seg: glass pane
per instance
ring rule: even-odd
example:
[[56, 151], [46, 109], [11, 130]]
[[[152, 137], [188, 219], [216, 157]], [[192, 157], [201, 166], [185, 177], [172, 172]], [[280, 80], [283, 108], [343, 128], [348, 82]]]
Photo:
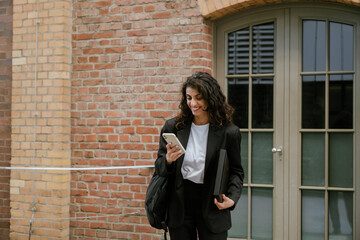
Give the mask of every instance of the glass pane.
[[324, 186], [325, 184], [325, 133], [303, 133], [302, 136], [302, 186]]
[[264, 24], [253, 26], [252, 31], [253, 29], [252, 36], [252, 65], [252, 73], [274, 73], [274, 23], [267, 23]]
[[353, 128], [353, 74], [344, 74], [342, 75], [330, 75], [329, 80], [329, 127], [335, 129], [349, 129]]
[[244, 177], [244, 183], [248, 183], [248, 133], [244, 132], [241, 132], [241, 161], [244, 171], [245, 176]]
[[325, 71], [326, 67], [326, 26], [325, 21], [303, 20], [303, 32], [302, 37], [303, 35], [302, 44], [303, 44], [302, 49], [302, 68], [304, 72], [308, 72]]
[[273, 133], [252, 133], [252, 152], [251, 156], [252, 162], [252, 167], [251, 171], [252, 175], [252, 183], [263, 184], [272, 184], [273, 180], [273, 154], [271, 150], [273, 145]]
[[329, 58], [330, 66], [330, 71], [343, 71], [350, 70], [350, 71], [354, 69], [354, 31], [353, 26], [345, 24], [330, 22], [330, 41], [329, 39], [330, 45], [329, 50], [330, 60]]
[[231, 106], [235, 108], [235, 112], [233, 116], [234, 123], [239, 127], [243, 129], [248, 127], [249, 97], [249, 82], [247, 78], [237, 78], [233, 79], [228, 79], [228, 101]]
[[355, 209], [353, 207], [353, 192], [344, 192], [331, 191], [329, 194], [329, 240], [353, 240], [353, 213]]
[[260, 77], [258, 78], [254, 78], [252, 84], [252, 88], [253, 93], [252, 100], [252, 128], [272, 128], [273, 126], [273, 77]]
[[317, 129], [325, 128], [325, 75], [308, 75], [302, 77], [302, 128], [306, 128]]
[[252, 197], [251, 202], [252, 200], [251, 211], [251, 239], [263, 240], [272, 239], [273, 232], [273, 202], [272, 189], [258, 188], [252, 188]]
[[231, 229], [229, 231], [229, 237], [240, 238], [247, 238], [248, 236], [248, 227], [247, 229], [248, 223], [248, 188], [244, 187], [241, 194], [241, 197], [238, 202], [235, 209], [231, 212], [232, 221], [233, 225]]
[[324, 191], [304, 190], [302, 192], [302, 240], [325, 240], [325, 196]]
[[329, 186], [334, 187], [344, 187], [353, 188], [353, 133], [330, 133], [329, 136]]
[[245, 28], [228, 34], [228, 75], [239, 74], [249, 74], [249, 53], [250, 45], [249, 28]]

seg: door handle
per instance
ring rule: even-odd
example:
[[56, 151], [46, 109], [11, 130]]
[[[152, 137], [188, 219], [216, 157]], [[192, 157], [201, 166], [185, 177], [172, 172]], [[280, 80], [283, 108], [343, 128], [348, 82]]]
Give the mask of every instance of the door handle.
[[283, 151], [282, 146], [278, 146], [280, 147], [273, 147], [272, 150], [273, 153], [279, 153], [279, 160], [282, 161], [282, 153]]
[[277, 147], [272, 148], [272, 152], [275, 153], [277, 152], [282, 153], [282, 146], [279, 147], [275, 148]]

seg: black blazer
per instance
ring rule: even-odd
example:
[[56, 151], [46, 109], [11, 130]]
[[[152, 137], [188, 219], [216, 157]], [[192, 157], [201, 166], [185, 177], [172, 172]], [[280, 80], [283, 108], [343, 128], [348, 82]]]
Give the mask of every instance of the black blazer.
[[[241, 164], [240, 149], [241, 136], [239, 128], [233, 124], [221, 127], [209, 126], [208, 141], [205, 164], [204, 185], [202, 208], [203, 216], [205, 223], [210, 231], [216, 233], [223, 232], [231, 228], [231, 219], [230, 210], [234, 209], [237, 202], [240, 197], [243, 184], [244, 172]], [[155, 163], [155, 170], [158, 175], [168, 177], [170, 185], [169, 189], [170, 193], [169, 208], [167, 218], [167, 223], [169, 227], [176, 227], [182, 224], [184, 217], [184, 195], [183, 178], [181, 172], [181, 168], [184, 158], [184, 154], [169, 166], [166, 163], [166, 154], [167, 152], [165, 139], [162, 137], [162, 133], [167, 132], [175, 133], [184, 147], [186, 148], [191, 128], [191, 123], [178, 130], [175, 129], [175, 118], [166, 121], [162, 129], [160, 137], [160, 143], [158, 153], [158, 157]], [[217, 163], [220, 149], [226, 149], [230, 165], [229, 182], [226, 196], [232, 199], [236, 204], [229, 209], [219, 210], [214, 203], [214, 198], [213, 193], [215, 182]]]

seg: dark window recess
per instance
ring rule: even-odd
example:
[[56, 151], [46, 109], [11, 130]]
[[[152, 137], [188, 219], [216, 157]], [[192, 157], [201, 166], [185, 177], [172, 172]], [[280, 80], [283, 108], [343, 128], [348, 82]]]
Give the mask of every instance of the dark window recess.
[[260, 77], [253, 79], [252, 86], [253, 91], [252, 100], [252, 128], [272, 128], [273, 126], [273, 77]]
[[315, 129], [321, 129], [325, 128], [325, 75], [307, 75], [302, 77], [302, 128]]
[[353, 128], [353, 74], [341, 74], [339, 75], [330, 75], [329, 78], [329, 128], [334, 129], [349, 129]]
[[238, 127], [243, 128], [248, 128], [248, 115], [249, 111], [248, 107], [249, 103], [249, 83], [248, 79], [229, 79], [228, 82], [228, 94], [229, 104], [235, 108], [235, 112], [233, 118], [234, 122]]

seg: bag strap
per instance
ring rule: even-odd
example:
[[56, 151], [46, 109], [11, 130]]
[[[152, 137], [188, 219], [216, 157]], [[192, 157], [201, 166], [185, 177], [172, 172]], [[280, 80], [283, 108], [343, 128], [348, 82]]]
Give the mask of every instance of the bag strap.
[[[168, 208], [166, 208], [165, 220], [166, 221], [162, 222], [162, 224], [164, 228], [164, 234], [162, 239], [167, 240], [167, 236], [168, 228], [166, 222], [167, 222]], [[174, 129], [171, 129], [174, 134], [177, 135], [177, 130], [175, 126], [175, 124], [173, 128]]]
[[165, 230], [164, 233], [164, 240], [167, 240], [167, 230]]
[[163, 239], [166, 240], [167, 240], [167, 236], [168, 228], [166, 222], [167, 221], [168, 207], [166, 207], [165, 218], [165, 219], [162, 223], [164, 231], [164, 235]]

